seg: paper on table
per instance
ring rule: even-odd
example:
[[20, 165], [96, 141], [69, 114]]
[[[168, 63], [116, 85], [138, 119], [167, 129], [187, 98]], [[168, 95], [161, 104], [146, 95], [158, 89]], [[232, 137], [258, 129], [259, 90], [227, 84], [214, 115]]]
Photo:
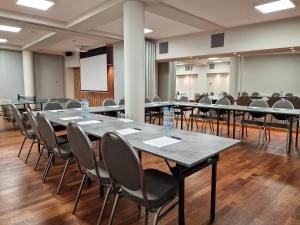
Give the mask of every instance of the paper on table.
[[120, 108], [120, 106], [118, 105], [111, 105], [113, 106], [108, 106], [106, 107], [116, 108]]
[[89, 120], [87, 121], [81, 121], [76, 123], [79, 125], [85, 125], [92, 124], [101, 123], [101, 121], [95, 120]]
[[79, 111], [83, 109], [81, 108], [73, 108], [73, 110], [79, 110]]
[[60, 118], [58, 119], [65, 120], [75, 120], [84, 118], [80, 116], [75, 116], [73, 117], [66, 117]]
[[161, 137], [159, 138], [153, 139], [146, 141], [143, 142], [144, 144], [151, 145], [151, 146], [159, 148], [174, 144], [181, 142], [182, 141], [174, 138], [167, 137], [163, 136], [165, 137]]
[[274, 108], [274, 110], [284, 111], [288, 111], [292, 109], [284, 108]]
[[119, 118], [118, 121], [122, 121], [122, 122], [126, 123], [135, 122], [133, 120], [125, 118]]
[[140, 132], [142, 131], [136, 129], [130, 128], [125, 128], [127, 129], [116, 130], [116, 132], [122, 135], [127, 135]]
[[48, 110], [51, 112], [63, 112], [65, 110], [60, 109], [58, 110]]

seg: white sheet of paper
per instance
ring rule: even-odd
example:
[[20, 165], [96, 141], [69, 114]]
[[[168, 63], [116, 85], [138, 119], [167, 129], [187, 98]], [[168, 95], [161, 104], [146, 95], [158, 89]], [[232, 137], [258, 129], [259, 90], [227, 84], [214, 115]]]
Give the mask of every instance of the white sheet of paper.
[[159, 148], [174, 144], [181, 142], [182, 141], [174, 138], [167, 137], [163, 136], [165, 137], [162, 137], [154, 139], [148, 140], [143, 142], [144, 144], [151, 145], [151, 146]]
[[87, 121], [81, 121], [76, 123], [79, 125], [85, 125], [92, 124], [101, 123], [101, 121], [95, 120], [89, 120]]
[[106, 107], [116, 108], [120, 108], [120, 106], [118, 105], [111, 105], [113, 106], [108, 106]]
[[83, 109], [81, 108], [73, 108], [73, 110], [76, 110], [81, 111]]
[[60, 109], [58, 110], [48, 110], [51, 112], [63, 112], [65, 110]]
[[133, 120], [124, 118], [119, 118], [118, 121], [122, 121], [122, 122], [126, 123], [135, 122]]
[[127, 135], [140, 132], [142, 131], [136, 129], [130, 128], [125, 128], [127, 129], [116, 130], [116, 132], [124, 136]]
[[58, 119], [65, 120], [76, 120], [84, 118], [80, 116], [75, 116], [73, 117], [66, 117], [60, 118]]

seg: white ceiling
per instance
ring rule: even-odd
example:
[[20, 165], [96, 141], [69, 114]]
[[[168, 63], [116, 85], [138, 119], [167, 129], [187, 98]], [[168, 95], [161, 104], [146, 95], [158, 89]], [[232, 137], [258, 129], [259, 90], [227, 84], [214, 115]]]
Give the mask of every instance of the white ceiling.
[[[8, 42], [0, 47], [4, 47], [22, 49], [26, 49], [36, 51], [56, 51], [60, 53], [67, 51], [74, 51], [78, 45], [84, 45], [90, 47], [105, 45], [120, 41], [123, 37], [123, 32], [122, 5], [125, 0], [55, 0], [55, 5], [47, 11], [42, 11], [21, 6], [15, 4], [17, 0], [0, 0], [0, 24], [8, 25], [11, 24], [25, 28], [19, 33], [14, 33], [0, 32], [0, 38], [7, 38]], [[249, 24], [258, 23], [292, 17], [300, 16], [300, 0], [294, 0], [297, 6], [296, 8], [275, 13], [267, 14], [263, 14], [255, 10], [253, 6], [258, 2], [270, 0], [143, 0], [146, 4], [145, 27], [153, 29], [153, 32], [146, 34], [146, 38], [156, 39], [160, 39], [206, 31], [221, 29]], [[76, 38], [76, 43], [73, 42], [74, 38]]]

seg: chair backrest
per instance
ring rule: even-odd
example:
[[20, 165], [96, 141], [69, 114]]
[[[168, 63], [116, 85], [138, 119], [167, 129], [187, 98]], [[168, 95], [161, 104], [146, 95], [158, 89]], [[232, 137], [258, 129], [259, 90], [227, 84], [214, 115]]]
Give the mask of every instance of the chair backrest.
[[245, 96], [241, 95], [243, 96], [238, 97], [237, 101], [237, 105], [244, 106], [248, 106], [250, 105], [252, 101], [250, 97], [247, 95], [243, 95]]
[[120, 106], [125, 105], [125, 99], [123, 97], [121, 100], [120, 98], [119, 104]]
[[[294, 109], [294, 108], [293, 104], [290, 101], [282, 99], [273, 104], [273, 109]], [[279, 114], [273, 114], [274, 117], [279, 120], [287, 120], [288, 118], [288, 116], [287, 115]]]
[[276, 93], [272, 93], [271, 97], [280, 97], [280, 93], [274, 92]]
[[48, 150], [49, 151], [53, 151], [51, 150], [57, 147], [57, 141], [54, 129], [50, 122], [45, 118], [44, 114], [38, 112], [36, 116], [36, 119], [38, 126], [39, 131], [44, 143]]
[[279, 101], [282, 99], [278, 96], [274, 96], [270, 97], [267, 101], [267, 102], [270, 108], [271, 107], [275, 104], [273, 103], [276, 103], [278, 101]]
[[122, 186], [133, 191], [135, 191], [143, 188], [143, 170], [138, 156], [136, 152], [124, 138], [120, 135], [115, 132], [108, 132], [103, 135], [101, 142], [101, 146], [102, 156], [112, 181], [114, 180]]
[[251, 95], [251, 97], [259, 97], [261, 95], [257, 92], [253, 92]]
[[27, 116], [32, 129], [33, 129], [34, 132], [36, 136], [39, 141], [42, 141], [42, 138], [39, 131], [36, 119], [33, 114], [31, 110], [28, 108], [26, 109], [27, 113]]
[[210, 96], [214, 96], [214, 92], [210, 92]]
[[218, 99], [215, 104], [218, 105], [230, 105], [230, 101], [225, 97]]
[[22, 117], [19, 111], [16, 107], [15, 105], [11, 105], [11, 108], [12, 114], [19, 128], [22, 135], [27, 135], [27, 130]]
[[74, 122], [70, 122], [67, 127], [67, 134], [72, 153], [74, 154], [75, 158], [77, 164], [81, 171], [81, 165], [85, 168], [90, 170], [95, 169], [99, 180], [99, 182], [101, 178], [98, 170], [96, 164], [96, 159], [91, 142], [85, 132]]
[[295, 96], [291, 96], [293, 97], [288, 97], [287, 100], [291, 102], [293, 105], [295, 109], [300, 109], [300, 98]]
[[107, 98], [103, 101], [102, 105], [105, 106], [112, 106], [116, 105], [116, 104], [113, 99], [109, 98]]
[[232, 96], [228, 94], [224, 97], [228, 99], [231, 105], [234, 105], [234, 100], [233, 96]]
[[[252, 102], [251, 102], [250, 106], [252, 107], [256, 107], [269, 108], [269, 106], [267, 102], [263, 100], [256, 100]], [[251, 112], [250, 115], [251, 113], [252, 117], [257, 118], [261, 118], [266, 116], [266, 113], [256, 112]]]
[[151, 103], [151, 100], [147, 97], [145, 97], [145, 103]]
[[243, 92], [242, 91], [241, 96], [249, 96], [248, 92]]
[[286, 92], [285, 97], [293, 97], [295, 95], [292, 93], [287, 93]]
[[56, 102], [49, 101], [45, 103], [43, 107], [43, 110], [56, 110], [63, 109], [63, 108], [60, 103]]
[[68, 101], [65, 105], [65, 109], [80, 108], [81, 108], [81, 102], [75, 99], [72, 99]]
[[211, 99], [209, 97], [205, 96], [201, 98], [199, 102], [199, 103], [204, 104], [206, 104], [211, 105], [212, 103]]
[[152, 102], [161, 102], [161, 98], [158, 96], [154, 96], [152, 100]]
[[180, 102], [189, 102], [188, 97], [184, 96], [182, 96], [179, 101]]

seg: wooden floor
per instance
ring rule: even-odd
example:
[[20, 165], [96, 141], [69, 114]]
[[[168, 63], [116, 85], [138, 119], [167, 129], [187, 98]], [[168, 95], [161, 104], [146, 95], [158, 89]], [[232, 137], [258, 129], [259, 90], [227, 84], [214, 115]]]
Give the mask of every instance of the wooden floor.
[[[215, 224], [224, 225], [300, 225], [300, 161], [297, 149], [293, 149], [293, 153], [288, 157], [285, 152], [285, 133], [273, 132], [271, 142], [257, 149], [257, 130], [249, 129], [247, 139], [237, 146], [221, 154], [218, 170], [217, 195], [217, 214]], [[23, 139], [17, 130], [9, 123], [0, 118], [0, 225], [6, 225], [47, 224], [51, 225], [68, 224], [95, 224], [97, 220], [101, 206], [101, 200], [99, 196], [98, 185], [94, 184], [89, 188], [85, 188], [79, 203], [76, 215], [71, 213], [81, 177], [77, 170], [75, 164], [71, 166], [60, 195], [55, 194], [58, 182], [63, 169], [63, 162], [57, 161], [55, 166], [50, 169], [48, 180], [45, 184], [41, 183], [41, 178], [47, 155], [43, 156], [38, 172], [33, 170], [37, 152], [36, 147], [32, 152], [28, 165], [24, 165], [24, 161], [29, 145], [25, 146], [20, 158], [17, 158], [18, 149]], [[202, 225], [209, 224], [210, 192], [210, 167], [193, 175], [186, 180], [186, 225]], [[121, 199], [115, 218], [114, 223], [119, 225], [144, 224], [145, 215], [144, 211], [140, 215], [136, 206], [126, 199]], [[153, 167], [167, 171], [167, 167], [161, 159], [147, 155], [143, 155], [144, 167]], [[177, 208], [161, 220], [159, 224], [172, 225], [177, 223]], [[105, 219], [102, 224], [107, 224], [112, 198], [109, 202], [109, 209], [105, 214]], [[149, 215], [149, 222], [153, 219]]]

